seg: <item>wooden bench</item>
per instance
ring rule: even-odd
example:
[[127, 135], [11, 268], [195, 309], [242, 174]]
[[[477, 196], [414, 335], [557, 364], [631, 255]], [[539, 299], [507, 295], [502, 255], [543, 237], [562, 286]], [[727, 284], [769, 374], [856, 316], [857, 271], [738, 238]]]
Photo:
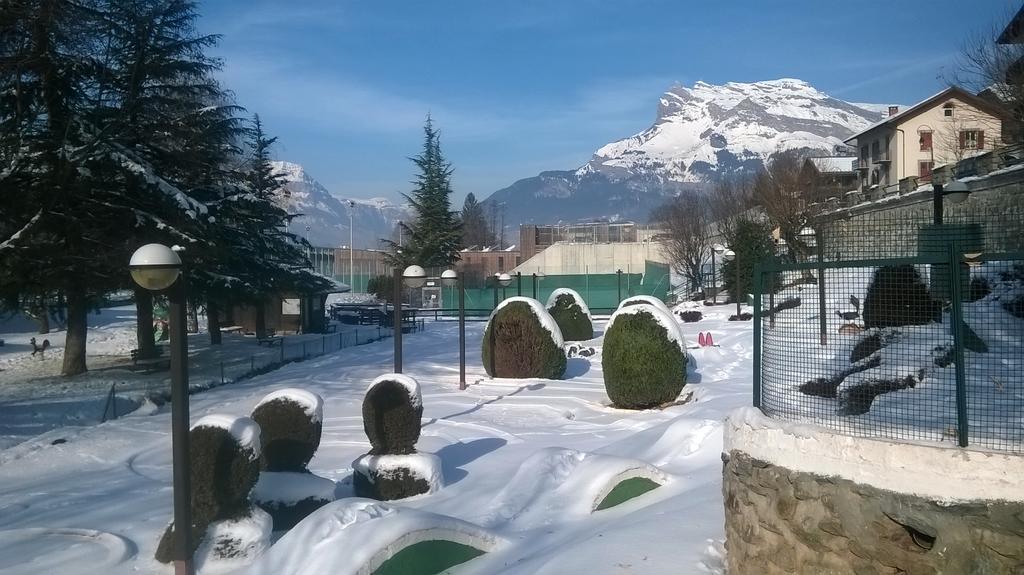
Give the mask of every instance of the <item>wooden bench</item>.
[[133, 349], [130, 351], [133, 369], [140, 369], [146, 372], [152, 372], [170, 369], [170, 358], [164, 355], [164, 346], [156, 346], [155, 349], [156, 356], [149, 358], [140, 358], [140, 349]]

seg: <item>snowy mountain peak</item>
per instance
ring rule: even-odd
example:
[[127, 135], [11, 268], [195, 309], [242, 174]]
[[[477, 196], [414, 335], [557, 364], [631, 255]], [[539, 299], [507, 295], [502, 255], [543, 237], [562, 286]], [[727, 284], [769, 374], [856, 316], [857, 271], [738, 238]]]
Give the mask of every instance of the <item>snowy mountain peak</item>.
[[285, 209], [300, 216], [292, 220], [289, 227], [291, 232], [305, 239], [315, 246], [330, 247], [348, 245], [350, 236], [350, 221], [354, 228], [351, 233], [356, 248], [377, 248], [381, 238], [389, 238], [397, 222], [408, 217], [406, 209], [385, 198], [360, 199], [339, 197], [332, 194], [323, 185], [308, 174], [302, 165], [286, 161], [273, 161], [272, 165], [275, 173], [283, 177], [287, 193], [280, 198]]
[[633, 219], [643, 221], [668, 197], [690, 189], [701, 189], [727, 175], [758, 171], [773, 154], [790, 149], [800, 149], [823, 155], [833, 155], [846, 137], [884, 118], [884, 106], [848, 103], [831, 96], [800, 79], [784, 78], [750, 83], [733, 82], [717, 85], [702, 81], [689, 86], [674, 84], [658, 98], [655, 122], [646, 130], [600, 147], [586, 164], [574, 170], [546, 172], [520, 181], [492, 195], [485, 204], [505, 205], [507, 221], [546, 223], [558, 221]]
[[751, 168], [778, 151], [796, 148], [815, 150], [827, 153], [842, 142], [843, 137], [860, 130], [881, 119], [882, 114], [834, 98], [799, 79], [784, 78], [750, 83], [730, 82], [719, 86], [700, 81], [690, 87], [675, 84], [660, 97], [654, 125], [643, 132], [600, 148], [580, 173], [602, 173], [614, 179], [642, 174], [680, 182], [701, 182], [713, 180], [719, 175]]

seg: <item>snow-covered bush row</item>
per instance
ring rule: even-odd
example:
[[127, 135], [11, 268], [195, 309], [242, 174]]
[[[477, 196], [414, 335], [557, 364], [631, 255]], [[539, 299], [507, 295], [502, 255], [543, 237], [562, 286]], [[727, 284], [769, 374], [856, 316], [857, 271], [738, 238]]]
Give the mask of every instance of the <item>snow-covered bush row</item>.
[[563, 346], [564, 342], [560, 328], [553, 318], [538, 301], [523, 297], [513, 297], [502, 302], [491, 315], [486, 327], [482, 343], [482, 354], [485, 371], [492, 377], [560, 379], [564, 374], [567, 363]]
[[676, 400], [686, 382], [687, 356], [685, 350], [685, 342], [678, 326], [672, 316], [651, 305], [641, 303], [621, 308], [610, 319], [605, 332], [602, 354], [602, 366], [606, 392], [616, 407], [631, 409], [643, 409], [657, 406]]

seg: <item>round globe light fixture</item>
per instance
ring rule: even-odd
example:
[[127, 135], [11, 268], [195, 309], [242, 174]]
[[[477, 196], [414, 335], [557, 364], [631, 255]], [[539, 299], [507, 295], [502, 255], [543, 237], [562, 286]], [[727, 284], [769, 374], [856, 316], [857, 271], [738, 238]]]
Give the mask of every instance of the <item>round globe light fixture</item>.
[[722, 254], [721, 253], [722, 257], [725, 261], [732, 261], [735, 257], [736, 255], [734, 251], [730, 249], [726, 249]]
[[130, 258], [129, 267], [131, 275], [136, 284], [149, 291], [160, 291], [169, 288], [177, 279], [181, 272], [181, 259], [175, 251], [165, 245], [157, 243], [151, 243], [138, 248]]
[[452, 286], [456, 285], [458, 279], [458, 275], [455, 269], [448, 269], [441, 273], [440, 277], [442, 285], [448, 286]]
[[426, 283], [426, 272], [421, 266], [415, 265], [409, 265], [403, 272], [402, 276], [404, 284], [408, 287], [413, 288], [422, 288]]
[[509, 286], [512, 282], [512, 277], [507, 273], [502, 273], [497, 276], [497, 281], [501, 287], [505, 287]]

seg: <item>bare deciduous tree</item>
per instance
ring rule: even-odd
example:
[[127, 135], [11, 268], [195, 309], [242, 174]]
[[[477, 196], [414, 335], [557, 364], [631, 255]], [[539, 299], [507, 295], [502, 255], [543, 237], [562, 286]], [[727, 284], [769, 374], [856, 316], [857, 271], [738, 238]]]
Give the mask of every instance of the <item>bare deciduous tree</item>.
[[997, 41], [1007, 23], [1011, 22], [1015, 14], [1009, 11], [1005, 11], [992, 25], [969, 36], [962, 48], [955, 69], [945, 76], [950, 84], [959, 85], [986, 98], [993, 105], [1001, 108], [1006, 122], [1003, 129], [1002, 140], [1006, 143], [1018, 144], [1024, 141], [1024, 44], [1001, 44]]
[[709, 256], [711, 247], [711, 239], [709, 234], [710, 208], [708, 200], [703, 196], [693, 193], [685, 193], [670, 200], [655, 212], [653, 220], [662, 226], [663, 232], [654, 238], [661, 243], [670, 260], [672, 266], [695, 286], [703, 288], [702, 266]]
[[814, 191], [817, 185], [813, 173], [803, 170], [804, 156], [795, 150], [776, 154], [765, 170], [755, 177], [753, 188], [754, 199], [764, 210], [771, 223], [778, 228], [780, 237], [785, 240], [790, 249], [796, 257], [807, 256], [808, 246], [799, 233], [809, 222], [810, 216], [807, 206], [806, 195]]

